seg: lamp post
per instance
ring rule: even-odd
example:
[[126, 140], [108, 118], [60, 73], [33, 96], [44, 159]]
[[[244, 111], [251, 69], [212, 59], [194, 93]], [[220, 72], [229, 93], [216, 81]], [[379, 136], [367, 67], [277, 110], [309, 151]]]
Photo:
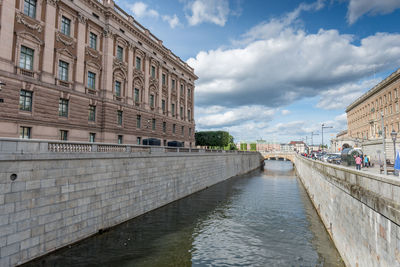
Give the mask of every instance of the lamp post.
[[330, 128], [334, 128], [331, 126], [325, 126], [325, 124], [322, 124], [321, 128], [322, 130], [322, 151], [324, 151], [324, 146], [323, 137], [323, 133], [324, 129]]
[[392, 141], [393, 139], [394, 154], [394, 159], [393, 163], [395, 162], [396, 158], [396, 145], [395, 147], [396, 142], [397, 132], [394, 131], [394, 128], [391, 133]]
[[386, 133], [384, 125], [384, 115], [382, 111], [381, 114], [381, 120], [382, 134], [382, 138], [383, 154], [383, 162], [384, 170], [384, 174], [387, 175], [387, 169], [386, 156], [385, 141], [385, 137]]

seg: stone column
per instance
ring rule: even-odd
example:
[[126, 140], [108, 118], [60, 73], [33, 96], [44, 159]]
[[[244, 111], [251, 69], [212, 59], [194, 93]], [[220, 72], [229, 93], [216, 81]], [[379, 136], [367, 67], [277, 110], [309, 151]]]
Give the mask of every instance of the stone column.
[[86, 32], [86, 26], [87, 18], [82, 15], [84, 14], [78, 13], [78, 18], [77, 51], [77, 60], [75, 78], [76, 84], [75, 89], [80, 92], [85, 92], [85, 76], [87, 75], [85, 72], [85, 64], [84, 62], [85, 58], [85, 54]]
[[14, 67], [13, 69], [14, 64], [12, 61], [12, 57], [14, 34], [15, 7], [15, 0], [3, 0], [2, 3], [1, 18], [0, 25], [1, 23], [0, 34], [0, 42], [1, 46], [0, 53], [0, 57], [3, 62], [1, 64], [1, 69], [6, 70], [10, 72], [14, 72]]
[[168, 92], [166, 104], [167, 106], [167, 114], [165, 115], [170, 116], [171, 116], [171, 103], [172, 103], [171, 99], [172, 83], [172, 78], [171, 71], [168, 75], [168, 84], [167, 88]]
[[180, 106], [181, 108], [180, 99], [180, 87], [181, 83], [179, 79], [180, 78], [177, 78], [176, 83], [176, 93], [177, 97], [176, 110], [176, 114], [175, 118], [178, 119], [178, 116], [180, 119]]
[[127, 76], [128, 74], [127, 80], [126, 93], [125, 91], [126, 95], [127, 103], [133, 105], [134, 103], [133, 97], [134, 99], [133, 90], [134, 92], [133, 83], [133, 71], [135, 67], [134, 63], [134, 48], [131, 44], [128, 49], [128, 69]]
[[107, 25], [103, 33], [104, 37], [103, 62], [103, 86], [102, 91], [103, 89], [103, 94], [106, 98], [113, 99], [112, 87], [113, 85], [113, 63], [114, 57], [113, 53], [114, 49], [114, 43], [113, 34]]
[[184, 119], [185, 117], [187, 122], [189, 120], [188, 115], [187, 117], [189, 107], [188, 106], [188, 101], [189, 95], [187, 94], [189, 86], [187, 85], [189, 85], [188, 82], [185, 89], [186, 91], [185, 97], [186, 95], [184, 102]]
[[54, 84], [54, 76], [53, 72], [54, 68], [54, 50], [56, 23], [56, 16], [57, 18], [56, 9], [56, 1], [46, 1], [46, 21], [44, 37], [45, 38], [44, 42], [43, 61], [41, 77], [42, 81]]
[[162, 79], [162, 63], [159, 64], [159, 69], [158, 86], [158, 97], [157, 101], [158, 111], [159, 114], [162, 114], [162, 86], [163, 88]]
[[145, 78], [144, 85], [144, 107], [147, 111], [148, 110], [150, 109], [149, 104], [149, 88], [150, 70], [150, 56], [146, 54], [145, 56], [144, 67], [144, 80]]

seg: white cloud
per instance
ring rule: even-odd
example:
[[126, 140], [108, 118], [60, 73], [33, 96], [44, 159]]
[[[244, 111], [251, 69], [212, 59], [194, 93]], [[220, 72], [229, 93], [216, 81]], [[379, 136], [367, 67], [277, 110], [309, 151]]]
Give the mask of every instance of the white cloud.
[[321, 94], [319, 102], [317, 103], [317, 107], [328, 110], [339, 109], [344, 109], [359, 97], [366, 91], [370, 89], [379, 83], [380, 79], [369, 79], [362, 82], [354, 83], [348, 83], [338, 87], [339, 88], [329, 90], [322, 93]]
[[349, 0], [349, 3], [347, 17], [349, 23], [352, 24], [358, 20], [362, 16], [365, 14], [375, 15], [382, 14], [387, 14], [392, 12], [400, 7], [400, 0]]
[[132, 5], [130, 5], [130, 9], [134, 16], [139, 18], [150, 17], [158, 18], [159, 17], [159, 13], [156, 10], [148, 8], [147, 4], [146, 4], [142, 2], [136, 2]]
[[186, 9], [190, 12], [186, 16], [190, 26], [192, 26], [200, 24], [204, 22], [213, 23], [220, 26], [224, 26], [228, 18], [230, 11], [229, 4], [229, 0], [195, 0], [193, 1], [189, 1], [186, 5]]
[[164, 21], [168, 22], [170, 26], [172, 29], [179, 25], [180, 25], [180, 23], [179, 19], [175, 13], [173, 16], [166, 15], [162, 16], [163, 21]]
[[286, 109], [282, 110], [281, 111], [282, 116], [283, 115], [287, 115], [291, 113], [289, 110], [284, 110]]

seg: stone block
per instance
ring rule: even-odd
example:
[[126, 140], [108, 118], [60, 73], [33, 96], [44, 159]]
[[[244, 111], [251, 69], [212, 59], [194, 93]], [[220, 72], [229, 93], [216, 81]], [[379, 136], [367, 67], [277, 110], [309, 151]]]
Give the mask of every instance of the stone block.
[[7, 245], [13, 244], [14, 243], [19, 242], [26, 239], [30, 237], [31, 231], [32, 230], [29, 229], [13, 234], [7, 236]]

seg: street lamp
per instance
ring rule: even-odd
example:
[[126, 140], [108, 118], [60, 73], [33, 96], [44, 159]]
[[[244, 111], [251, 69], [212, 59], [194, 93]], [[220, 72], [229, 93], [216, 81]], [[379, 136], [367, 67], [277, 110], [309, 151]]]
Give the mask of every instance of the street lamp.
[[331, 126], [325, 126], [325, 124], [322, 124], [321, 129], [322, 127], [322, 151], [324, 151], [324, 146], [323, 137], [323, 133], [324, 129], [330, 128], [334, 128]]
[[397, 132], [394, 131], [394, 128], [391, 133], [392, 141], [393, 139], [394, 153], [394, 159], [393, 163], [395, 162], [396, 158], [396, 145], [395, 147], [396, 142]]

